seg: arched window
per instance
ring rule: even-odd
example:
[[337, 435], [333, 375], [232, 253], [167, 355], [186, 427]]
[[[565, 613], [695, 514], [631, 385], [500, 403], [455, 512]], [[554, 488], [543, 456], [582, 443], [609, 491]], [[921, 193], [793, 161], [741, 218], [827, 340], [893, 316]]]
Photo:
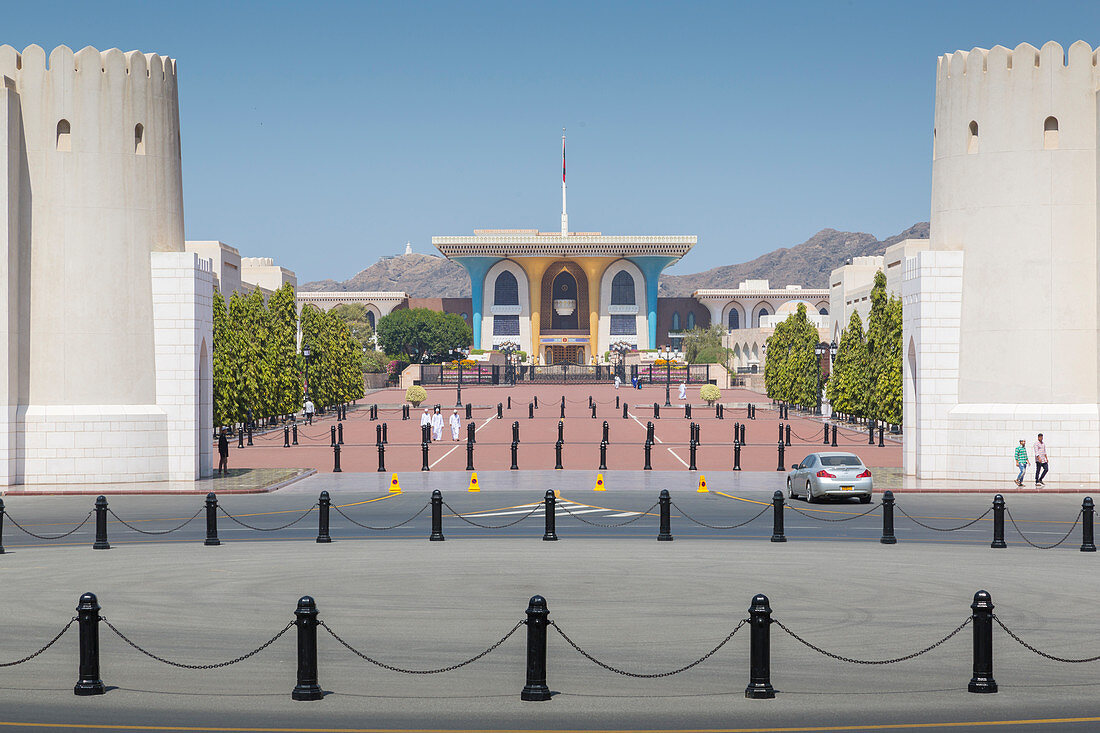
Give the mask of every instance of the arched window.
[[464, 321], [468, 321], [469, 317], [467, 312], [461, 312], [460, 315], [463, 320]]
[[145, 155], [144, 132], [144, 126], [139, 122], [135, 127], [134, 136], [135, 154], [140, 155]]
[[758, 327], [762, 323], [762, 319], [769, 314], [766, 308], [761, 308], [758, 314]]
[[728, 319], [728, 326], [729, 330], [735, 330], [739, 329], [739, 313], [736, 308], [731, 308], [729, 312]]
[[612, 282], [611, 295], [611, 305], [635, 305], [635, 284], [633, 278], [628, 271], [622, 270], [615, 275]]
[[681, 320], [679, 312], [674, 312], [671, 319], [670, 331], [675, 332], [680, 331], [681, 327]]
[[819, 308], [819, 314], [824, 316], [828, 316], [829, 315], [828, 308], [824, 307], [820, 307], [822, 308]]
[[686, 322], [687, 330], [691, 330], [695, 328], [695, 316], [693, 312], [688, 312]]
[[969, 129], [967, 149], [968, 154], [978, 153], [978, 136], [979, 132], [978, 123], [972, 120], [969, 124]]
[[509, 271], [505, 270], [498, 275], [495, 282], [494, 295], [494, 305], [519, 305], [518, 290], [518, 283], [516, 277]]
[[370, 311], [367, 311], [366, 316], [369, 324], [372, 330], [376, 329], [376, 324], [375, 317], [374, 313]]
[[1053, 116], [1048, 116], [1044, 123], [1044, 149], [1058, 149], [1059, 145], [1059, 124], [1057, 118]]
[[62, 119], [57, 123], [56, 132], [56, 150], [62, 152], [67, 152], [71, 151], [71, 127], [69, 121]]

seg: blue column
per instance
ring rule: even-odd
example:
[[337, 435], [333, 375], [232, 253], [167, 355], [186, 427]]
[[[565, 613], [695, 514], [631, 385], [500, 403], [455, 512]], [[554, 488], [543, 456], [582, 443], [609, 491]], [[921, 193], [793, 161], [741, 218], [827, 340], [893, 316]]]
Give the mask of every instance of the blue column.
[[626, 258], [638, 266], [645, 278], [648, 319], [648, 325], [647, 344], [639, 343], [639, 349], [648, 349], [657, 348], [656, 342], [657, 326], [657, 307], [659, 275], [666, 267], [679, 258], [666, 256], [637, 256]]
[[472, 303], [471, 324], [473, 332], [473, 348], [481, 349], [481, 332], [485, 275], [500, 258], [479, 256], [472, 257], [458, 257], [450, 258], [465, 268], [470, 278], [471, 284], [471, 297]]

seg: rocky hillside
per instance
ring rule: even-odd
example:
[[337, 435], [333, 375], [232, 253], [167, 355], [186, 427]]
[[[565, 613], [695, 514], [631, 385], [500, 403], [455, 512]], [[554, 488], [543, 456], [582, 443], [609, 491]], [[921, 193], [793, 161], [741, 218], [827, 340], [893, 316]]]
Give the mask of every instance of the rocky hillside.
[[[719, 266], [699, 273], [661, 276], [659, 292], [662, 296], [688, 296], [698, 288], [734, 288], [744, 279], [769, 279], [773, 288], [798, 283], [806, 287], [826, 288], [829, 273], [852, 257], [881, 255], [888, 246], [907, 238], [919, 239], [928, 237], [928, 222], [921, 222], [896, 235], [880, 241], [870, 234], [823, 229], [804, 242], [793, 247], [778, 249], [745, 263]], [[298, 286], [303, 291], [403, 291], [414, 297], [470, 297], [469, 278], [462, 267], [441, 257], [415, 253], [382, 259], [346, 281], [325, 280], [309, 282]]]

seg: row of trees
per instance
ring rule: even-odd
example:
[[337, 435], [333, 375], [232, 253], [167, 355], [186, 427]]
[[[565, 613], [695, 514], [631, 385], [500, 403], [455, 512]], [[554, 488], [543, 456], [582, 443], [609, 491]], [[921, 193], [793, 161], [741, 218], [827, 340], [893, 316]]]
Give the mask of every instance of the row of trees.
[[387, 354], [402, 355], [414, 363], [423, 361], [436, 362], [452, 359], [460, 349], [468, 347], [472, 341], [472, 329], [459, 315], [451, 313], [447, 314], [425, 308], [395, 310], [379, 320], [377, 326], [377, 343]]
[[[234, 291], [227, 302], [223, 295], [215, 290], [213, 305], [213, 408], [215, 425], [223, 426], [247, 420], [250, 410], [253, 419], [292, 414], [302, 408], [304, 390], [303, 381], [306, 364], [297, 350], [298, 319], [294, 289], [287, 283], [265, 300], [258, 288], [246, 296]], [[353, 400], [363, 396], [360, 348], [347, 325], [337, 318], [308, 307], [302, 317], [303, 344], [309, 344], [316, 357], [309, 362], [309, 391], [315, 403], [326, 405]]]
[[866, 333], [858, 312], [853, 312], [847, 328], [842, 335], [826, 394], [834, 410], [842, 414], [899, 424], [902, 420], [902, 307], [900, 298], [887, 296], [885, 275], [880, 271], [875, 276]]
[[767, 395], [773, 399], [810, 409], [818, 407], [822, 382], [821, 370], [815, 350], [819, 342], [817, 327], [808, 320], [805, 304], [800, 303], [796, 312], [778, 324], [766, 343], [764, 372]]

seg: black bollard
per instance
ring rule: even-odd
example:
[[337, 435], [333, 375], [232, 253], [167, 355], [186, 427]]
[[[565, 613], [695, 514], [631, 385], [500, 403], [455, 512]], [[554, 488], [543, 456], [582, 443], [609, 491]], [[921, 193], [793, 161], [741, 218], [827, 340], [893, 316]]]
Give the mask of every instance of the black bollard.
[[538, 398], [536, 394], [533, 398], [534, 405], [535, 409], [538, 409], [539, 405], [538, 404]]
[[370, 419], [373, 421], [378, 419], [378, 404], [373, 404], [370, 409]]
[[251, 423], [249, 423], [247, 431], [247, 447], [253, 447], [253, 427]]
[[724, 419], [724, 406], [720, 403], [715, 403], [715, 413], [717, 419]]
[[689, 445], [689, 454], [690, 458], [688, 470], [691, 471], [697, 471], [696, 460], [697, 444], [693, 439]]
[[622, 405], [622, 419], [626, 419], [629, 417], [628, 412], [628, 406], [629, 405], [624, 402]]
[[605, 419], [602, 426], [602, 442], [609, 442], [609, 423]]
[[778, 442], [778, 454], [777, 471], [784, 471], [784, 461], [785, 447], [784, 443], [781, 438]]
[[783, 514], [784, 504], [784, 498], [781, 491], [776, 490], [773, 495], [772, 501], [773, 507], [773, 534], [771, 538], [771, 542], [787, 542], [784, 532], [784, 518]]
[[[606, 440], [601, 442], [600, 447], [600, 461], [599, 470], [607, 470], [606, 460], [607, 452], [607, 448], [608, 444]], [[2, 552], [2, 548], [0, 548], [0, 552]]]
[[470, 420], [472, 419], [472, 406], [468, 401], [465, 405], [465, 419]]
[[1005, 500], [1001, 494], [996, 494], [993, 501], [993, 540], [990, 547], [996, 549], [1007, 548], [1004, 538], [1004, 524]]
[[745, 434], [747, 425], [743, 422], [740, 426], [740, 434], [739, 439], [742, 444], [745, 444], [746, 442]]
[[475, 436], [476, 429], [474, 423], [467, 423], [467, 442], [472, 443], [476, 443], [476, 434]]
[[652, 442], [646, 441], [644, 448], [644, 463], [643, 470], [652, 470], [651, 460], [651, 456]]
[[544, 701], [552, 699], [546, 680], [546, 639], [549, 613], [545, 599], [539, 595], [531, 597], [527, 611], [527, 657], [526, 684], [521, 693], [521, 701]]
[[507, 396], [507, 409], [511, 410], [511, 395]]
[[335, 473], [342, 472], [341, 465], [340, 466], [341, 446], [338, 444], [333, 445], [334, 459], [334, 465], [333, 472]]
[[330, 426], [330, 446], [334, 446], [337, 445], [336, 429], [335, 425]]
[[893, 545], [897, 543], [894, 531], [894, 506], [895, 500], [892, 491], [887, 490], [883, 495], [882, 504], [883, 514], [881, 544]]
[[829, 427], [828, 423], [825, 423], [823, 433], [823, 445], [828, 445], [829, 439]]
[[544, 503], [544, 517], [545, 517], [543, 541], [557, 541], [556, 528], [556, 498], [553, 490], [548, 489], [545, 494]]
[[741, 446], [740, 442], [735, 440], [734, 445], [734, 455], [733, 470], [738, 471], [742, 470], [740, 465], [741, 453]]
[[377, 447], [378, 457], [378, 463], [377, 472], [383, 472], [386, 470], [385, 465], [385, 445], [380, 443]]
[[99, 636], [100, 608], [95, 594], [88, 592], [81, 596], [76, 608], [79, 634], [79, 652], [78, 681], [74, 688], [74, 694], [78, 696], [100, 695], [105, 693], [105, 686], [100, 678], [99, 651]]
[[421, 471], [430, 471], [429, 462], [429, 446], [428, 442], [422, 440], [422, 464]]
[[784, 427], [782, 423], [780, 423], [778, 429], [778, 433], [779, 441], [782, 442], [784, 441]]
[[533, 420], [534, 416], [534, 407], [533, 403], [529, 403], [528, 418]]
[[510, 470], [518, 470], [518, 442], [511, 442], [511, 461]]
[[647, 422], [646, 429], [646, 442], [651, 443], [651, 444], [655, 442], [654, 431], [654, 426], [651, 421]]
[[594, 402], [593, 398], [590, 394], [588, 397], [588, 405], [590, 408], [594, 406]]
[[596, 409], [596, 405], [592, 403], [591, 408], [591, 416], [592, 420], [597, 418]]
[[383, 445], [388, 443], [388, 423], [384, 422], [381, 425], [382, 431], [381, 435], [383, 436], [381, 441]]
[[344, 444], [343, 429], [343, 423], [339, 422], [337, 426], [337, 442], [340, 446]]
[[408, 404], [402, 404], [402, 421], [409, 420], [410, 416], [410, 408]]
[[292, 699], [298, 701], [321, 700], [323, 695], [318, 678], [317, 643], [318, 611], [314, 599], [309, 596], [304, 596], [299, 599], [295, 614], [295, 624], [298, 630], [297, 649], [297, 683], [292, 692]]
[[238, 448], [241, 449], [245, 448], [244, 441], [244, 428], [242, 423], [238, 429]]
[[831, 447], [837, 447], [837, 434], [838, 426], [833, 423], [831, 431]]
[[884, 447], [884, 427], [881, 423], [878, 428], [878, 447]]
[[475, 470], [474, 465], [474, 444], [468, 441], [467, 442], [466, 448], [467, 458], [466, 471], [471, 471]]
[[658, 403], [654, 401], [653, 406], [653, 415], [654, 419], [660, 419], [660, 407]]
[[329, 530], [330, 524], [330, 506], [331, 502], [329, 493], [326, 491], [322, 491], [319, 496], [318, 507], [319, 511], [318, 516], [318, 534], [316, 538], [316, 543], [332, 543]]
[[562, 458], [562, 452], [563, 442], [560, 440], [555, 443], [555, 469], [563, 469]]
[[868, 420], [868, 445], [874, 445], [874, 432], [875, 426], [873, 420]]
[[560, 406], [560, 418], [564, 420], [565, 414], [565, 407], [564, 398], [563, 396], [562, 401], [562, 402]]
[[295, 423], [292, 427], [292, 445], [295, 446], [299, 445], [298, 438], [298, 427]]
[[669, 493], [667, 489], [662, 489], [659, 495], [659, 505], [660, 509], [659, 530], [657, 541], [673, 541], [673, 537], [670, 530], [670, 506], [671, 502]]
[[691, 406], [690, 404], [684, 404], [684, 415], [685, 419], [689, 419], [692, 417]]
[[768, 598], [762, 594], [757, 594], [753, 599], [749, 609], [750, 645], [750, 680], [745, 690], [745, 697], [751, 699], [773, 699], [776, 693], [770, 682], [770, 625], [772, 624], [771, 611]]
[[220, 546], [220, 540], [218, 535], [217, 518], [218, 501], [215, 493], [211, 492], [207, 494], [205, 501], [206, 517], [206, 537], [204, 542], [204, 546]]
[[285, 426], [284, 429], [284, 447], [290, 447], [290, 431], [289, 427]]
[[431, 430], [430, 425], [421, 425], [422, 443], [427, 443], [431, 441]]
[[498, 402], [497, 409], [497, 419], [502, 419], [503, 415], [503, 404]]
[[974, 693], [995, 693], [999, 690], [993, 675], [993, 613], [994, 605], [988, 592], [980, 589], [974, 596], [972, 605], [973, 647], [973, 676], [968, 685], [968, 691]]
[[512, 427], [512, 438], [513, 442], [520, 442], [519, 423], [518, 421], [514, 421]]
[[616, 409], [619, 409], [620, 405], [620, 400], [619, 396], [616, 395], [616, 399], [615, 406]]
[[442, 496], [440, 490], [433, 490], [430, 501], [431, 505], [431, 530], [430, 541], [444, 541], [445, 538], [442, 532]]
[[557, 441], [562, 442], [564, 441], [564, 422], [560, 419], [558, 425]]
[[733, 438], [734, 442], [738, 442], [740, 438], [740, 422], [735, 422], [733, 430]]
[[[1091, 497], [1086, 496], [1083, 500], [1082, 505], [1082, 543], [1080, 549], [1081, 552], [1096, 552], [1096, 547], [1094, 541], [1094, 503]], [[3, 505], [0, 501], [0, 531], [2, 531]], [[0, 554], [3, 553], [2, 543], [0, 545]]]
[[94, 505], [96, 526], [95, 531], [95, 538], [92, 549], [101, 550], [111, 549], [108, 541], [107, 526], [107, 514], [108, 504], [106, 498], [102, 495], [97, 497]]
[[785, 446], [792, 446], [791, 439], [791, 427], [789, 423], [785, 424]]
[[5, 513], [5, 508], [4, 503], [2, 499], [0, 499], [0, 554], [6, 554], [3, 545], [3, 525]]

